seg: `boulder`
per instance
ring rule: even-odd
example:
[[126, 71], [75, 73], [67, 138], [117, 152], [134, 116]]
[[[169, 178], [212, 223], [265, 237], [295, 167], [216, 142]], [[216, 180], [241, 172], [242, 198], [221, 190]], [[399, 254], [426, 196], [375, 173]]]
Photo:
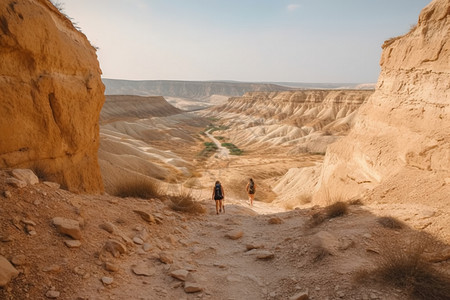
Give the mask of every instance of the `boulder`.
[[27, 183], [25, 181], [19, 180], [15, 178], [11, 177], [6, 179], [6, 183], [14, 187], [18, 188], [22, 188], [27, 186]]
[[12, 175], [17, 179], [25, 182], [29, 185], [34, 185], [40, 182], [39, 181], [39, 180], [32, 170], [28, 169], [15, 169], [12, 171]]
[[243, 231], [239, 230], [233, 230], [235, 231], [231, 231], [224, 236], [232, 240], [236, 240], [241, 238], [244, 234]]
[[182, 269], [178, 269], [180, 270], [176, 270], [170, 273], [170, 276], [177, 279], [182, 281], [186, 281], [188, 274], [189, 276], [189, 271]]
[[165, 252], [161, 252], [159, 255], [159, 260], [163, 263], [168, 264], [172, 264], [173, 262], [173, 257], [169, 254]]
[[122, 254], [126, 253], [127, 251], [127, 249], [125, 245], [115, 240], [113, 240], [111, 239], [106, 242], [103, 248], [103, 251], [110, 252], [114, 257], [118, 257]]
[[1, 256], [0, 257], [0, 287], [4, 287], [15, 277], [19, 274], [19, 271], [14, 268], [11, 264], [5, 257]]
[[185, 292], [188, 293], [193, 293], [200, 292], [204, 289], [197, 283], [193, 282], [185, 282], [184, 289]]
[[273, 252], [265, 250], [260, 250], [262, 251], [257, 252], [256, 257], [261, 260], [269, 260], [274, 258], [275, 256]]
[[134, 274], [141, 276], [151, 276], [155, 274], [155, 270], [153, 266], [150, 266], [144, 263], [140, 263], [131, 267]]
[[64, 240], [65, 245], [69, 248], [77, 248], [81, 247], [81, 242], [78, 240]]
[[52, 221], [53, 224], [56, 228], [59, 233], [68, 235], [74, 239], [79, 240], [81, 239], [81, 233], [80, 226], [78, 221], [64, 218], [60, 217], [54, 217]]

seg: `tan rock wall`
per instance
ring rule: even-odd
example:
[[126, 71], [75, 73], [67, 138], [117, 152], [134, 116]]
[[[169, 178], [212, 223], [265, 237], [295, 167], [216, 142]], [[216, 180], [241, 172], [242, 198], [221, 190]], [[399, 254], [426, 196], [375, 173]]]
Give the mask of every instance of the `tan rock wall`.
[[[435, 0], [421, 11], [418, 23], [408, 34], [385, 42], [380, 63], [382, 69], [375, 92], [368, 102], [361, 107], [355, 121], [355, 125], [347, 137], [334, 144], [330, 145], [325, 160], [322, 175], [322, 192], [326, 190], [339, 191], [347, 197], [359, 195], [377, 186], [405, 169], [421, 170], [425, 178], [432, 173], [441, 172], [443, 177], [449, 176], [450, 166], [450, 0]], [[320, 192], [316, 199], [320, 198]]]
[[77, 191], [95, 192], [104, 190], [97, 161], [97, 152], [99, 141], [98, 117], [104, 100], [104, 88], [100, 76], [101, 72], [95, 50], [84, 35], [76, 30], [70, 21], [64, 16], [47, 0], [24, 0], [22, 1], [1, 1], [0, 6], [0, 112], [0, 167], [21, 167], [38, 168], [51, 180], [57, 181], [70, 190]]

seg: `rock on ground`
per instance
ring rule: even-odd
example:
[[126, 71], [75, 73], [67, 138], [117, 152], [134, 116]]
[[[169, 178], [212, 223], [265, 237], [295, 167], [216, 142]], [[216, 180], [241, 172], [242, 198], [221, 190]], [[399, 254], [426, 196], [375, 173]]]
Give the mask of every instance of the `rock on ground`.
[[10, 281], [12, 279], [19, 274], [19, 271], [14, 268], [11, 264], [5, 257], [1, 256], [0, 257], [0, 287], [3, 287], [7, 285]]
[[59, 233], [64, 234], [70, 236], [76, 240], [80, 240], [81, 238], [81, 233], [80, 226], [78, 221], [64, 218], [60, 217], [54, 217], [52, 221], [53, 224], [56, 228]]

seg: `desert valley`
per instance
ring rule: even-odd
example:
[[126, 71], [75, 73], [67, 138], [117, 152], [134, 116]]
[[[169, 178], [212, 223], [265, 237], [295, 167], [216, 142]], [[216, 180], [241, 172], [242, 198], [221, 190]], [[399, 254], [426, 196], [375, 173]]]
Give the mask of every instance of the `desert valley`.
[[[27, 1], [3, 1], [0, 5], [0, 76], [0, 169], [0, 299], [269, 299], [388, 299], [450, 299], [450, 0], [434, 0], [422, 10], [416, 25], [405, 35], [387, 40], [382, 46], [381, 71], [376, 86], [351, 84], [321, 84], [251, 83], [220, 81], [131, 81], [102, 78], [95, 48], [49, 0]], [[216, 179], [223, 183], [225, 210], [217, 214], [212, 192]], [[250, 205], [245, 188], [250, 177], [256, 181], [255, 203]]]

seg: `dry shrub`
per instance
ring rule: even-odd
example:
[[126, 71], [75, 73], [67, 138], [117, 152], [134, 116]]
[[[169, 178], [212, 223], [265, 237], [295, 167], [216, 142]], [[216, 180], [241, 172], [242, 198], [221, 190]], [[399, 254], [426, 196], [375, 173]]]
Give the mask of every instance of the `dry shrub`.
[[310, 229], [311, 228], [315, 227], [323, 223], [326, 219], [326, 217], [322, 211], [320, 211], [311, 215], [311, 217], [307, 223], [307, 225]]
[[313, 249], [313, 262], [315, 263], [321, 261], [331, 253], [326, 249], [324, 247], [318, 246]]
[[38, 178], [42, 181], [51, 181], [52, 177], [53, 178], [50, 170], [48, 166], [45, 165], [45, 163], [37, 162], [35, 162], [30, 168]]
[[417, 234], [411, 242], [407, 243], [402, 243], [395, 239], [387, 239], [380, 244], [380, 251], [381, 257], [377, 261], [380, 265], [368, 275], [373, 275], [375, 279], [402, 289], [406, 291], [412, 299], [428, 300], [431, 299], [449, 299], [450, 291], [450, 276], [442, 271], [438, 270], [426, 259], [424, 255], [426, 251], [433, 250], [438, 245], [430, 237], [424, 234]]
[[185, 192], [181, 192], [177, 195], [169, 196], [169, 198], [171, 201], [170, 208], [176, 211], [178, 211], [185, 212], [195, 214], [203, 214], [207, 211], [206, 210], [201, 204], [194, 199], [191, 193]]
[[338, 202], [332, 204], [324, 208], [325, 212], [325, 213], [328, 219], [339, 217], [347, 214], [348, 212], [348, 205], [347, 203], [342, 201], [338, 201]]
[[404, 225], [403, 224], [402, 222], [395, 218], [390, 216], [383, 216], [385, 217], [381, 217], [377, 218], [377, 222], [385, 228], [394, 229], [402, 229]]
[[355, 206], [360, 206], [364, 205], [363, 201], [362, 200], [358, 198], [355, 198], [348, 201], [349, 206], [350, 205]]
[[323, 208], [319, 211], [312, 214], [310, 219], [307, 223], [307, 227], [311, 228], [315, 227], [321, 224], [325, 221], [334, 218], [342, 216], [348, 213], [348, 204], [345, 202], [340, 201]]
[[114, 194], [115, 196], [124, 198], [129, 197], [139, 198], [144, 199], [157, 198], [161, 196], [161, 191], [158, 185], [154, 182], [148, 179], [137, 178], [134, 180], [128, 180], [121, 183], [115, 187], [116, 190]]

